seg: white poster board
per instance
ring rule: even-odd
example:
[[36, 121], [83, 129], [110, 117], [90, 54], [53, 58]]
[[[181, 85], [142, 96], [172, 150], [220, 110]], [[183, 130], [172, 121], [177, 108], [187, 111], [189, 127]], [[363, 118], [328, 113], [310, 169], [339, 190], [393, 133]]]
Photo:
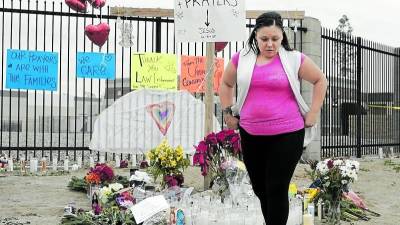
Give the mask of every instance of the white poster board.
[[244, 41], [246, 38], [246, 25], [245, 0], [175, 0], [174, 10], [175, 26], [175, 36], [177, 42], [217, 42]]

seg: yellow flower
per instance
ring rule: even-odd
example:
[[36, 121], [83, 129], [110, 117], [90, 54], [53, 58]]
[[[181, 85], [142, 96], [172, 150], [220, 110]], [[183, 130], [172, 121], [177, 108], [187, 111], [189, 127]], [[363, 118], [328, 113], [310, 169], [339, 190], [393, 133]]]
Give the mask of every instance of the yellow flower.
[[171, 160], [171, 167], [176, 167], [177, 163], [174, 159], [172, 162]]

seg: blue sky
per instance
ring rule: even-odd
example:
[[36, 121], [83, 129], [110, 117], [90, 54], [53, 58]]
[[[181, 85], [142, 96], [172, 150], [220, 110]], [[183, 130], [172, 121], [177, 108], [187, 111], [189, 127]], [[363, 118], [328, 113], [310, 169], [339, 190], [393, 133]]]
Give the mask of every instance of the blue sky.
[[[252, 10], [300, 10], [305, 11], [306, 15], [320, 20], [323, 27], [331, 28], [333, 29], [337, 26], [339, 18], [344, 14], [348, 16], [354, 29], [353, 34], [370, 40], [394, 47], [400, 47], [400, 16], [399, 18], [400, 2], [397, 0], [318, 0], [246, 0], [246, 8]], [[173, 8], [174, 0], [109, 0], [108, 3], [111, 6], [126, 6], [142, 8]]]

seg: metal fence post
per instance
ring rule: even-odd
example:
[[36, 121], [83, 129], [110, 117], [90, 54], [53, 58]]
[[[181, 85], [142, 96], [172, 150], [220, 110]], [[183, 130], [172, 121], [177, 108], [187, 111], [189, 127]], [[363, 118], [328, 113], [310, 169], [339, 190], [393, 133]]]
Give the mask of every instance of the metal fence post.
[[[359, 37], [357, 37], [357, 61], [356, 65], [357, 69], [357, 75], [356, 73], [357, 79], [357, 89], [356, 87], [357, 93], [357, 105], [361, 107], [361, 69], [362, 71], [361, 64], [362, 57], [361, 50], [362, 52], [361, 44], [361, 40], [363, 40]], [[361, 130], [362, 132], [361, 125], [361, 110], [357, 110], [357, 158], [361, 158], [362, 154], [361, 153]]]
[[158, 53], [162, 52], [161, 51], [161, 44], [162, 32], [161, 21], [161, 17], [157, 17], [156, 20], [156, 34], [155, 39], [156, 39], [155, 41], [156, 47], [155, 51]]

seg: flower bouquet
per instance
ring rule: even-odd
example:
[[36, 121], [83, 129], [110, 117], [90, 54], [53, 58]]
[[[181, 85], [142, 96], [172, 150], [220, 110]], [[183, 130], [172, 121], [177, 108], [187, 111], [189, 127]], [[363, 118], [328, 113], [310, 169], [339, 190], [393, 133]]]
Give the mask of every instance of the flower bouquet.
[[78, 210], [77, 214], [72, 216], [65, 215], [62, 219], [61, 224], [65, 225], [82, 224], [101, 224], [132, 225], [136, 225], [133, 215], [128, 208], [135, 204], [135, 199], [132, 195], [129, 188], [123, 189], [123, 185], [119, 183], [112, 183], [107, 186], [102, 187], [100, 190], [93, 195], [92, 204], [92, 211], [89, 212], [81, 210]]
[[359, 162], [351, 160], [335, 159], [326, 159], [323, 161], [318, 162], [311, 172], [309, 173], [314, 182], [313, 181], [313, 185], [317, 187], [321, 190], [316, 200], [321, 199], [324, 204], [327, 211], [327, 224], [340, 224], [340, 215], [341, 217], [340, 209], [342, 198], [343, 193], [349, 191], [349, 184], [357, 180], [358, 173], [359, 169]]
[[89, 198], [91, 198], [94, 192], [100, 188], [100, 186], [106, 185], [112, 182], [115, 176], [112, 168], [106, 164], [104, 163], [97, 163], [94, 168], [90, 168], [84, 179], [85, 179], [86, 183], [88, 183], [87, 194]]
[[90, 184], [100, 184], [104, 185], [110, 183], [114, 178], [114, 173], [112, 168], [106, 164], [104, 163], [97, 163], [94, 168], [91, 168], [85, 177], [86, 182]]
[[155, 148], [150, 150], [147, 155], [150, 160], [150, 165], [148, 168], [148, 172], [153, 176], [156, 181], [159, 176], [162, 176], [161, 186], [164, 188], [168, 185], [168, 187], [173, 186], [181, 186], [184, 180], [183, 178], [182, 171], [189, 166], [190, 162], [188, 159], [184, 158], [184, 153], [183, 149], [180, 145], [175, 148], [169, 145], [167, 140], [165, 138], [160, 145]]
[[196, 151], [193, 157], [193, 161], [194, 165], [199, 165], [201, 168], [201, 173], [204, 177], [208, 174], [212, 175], [211, 176], [211, 181], [210, 186], [217, 185], [219, 186], [218, 191], [220, 195], [227, 190], [229, 186], [228, 177], [229, 174], [227, 168], [231, 168], [230, 163], [234, 157], [237, 159], [241, 158], [241, 154], [240, 141], [239, 134], [232, 130], [223, 130], [217, 133], [210, 133], [195, 147]]

